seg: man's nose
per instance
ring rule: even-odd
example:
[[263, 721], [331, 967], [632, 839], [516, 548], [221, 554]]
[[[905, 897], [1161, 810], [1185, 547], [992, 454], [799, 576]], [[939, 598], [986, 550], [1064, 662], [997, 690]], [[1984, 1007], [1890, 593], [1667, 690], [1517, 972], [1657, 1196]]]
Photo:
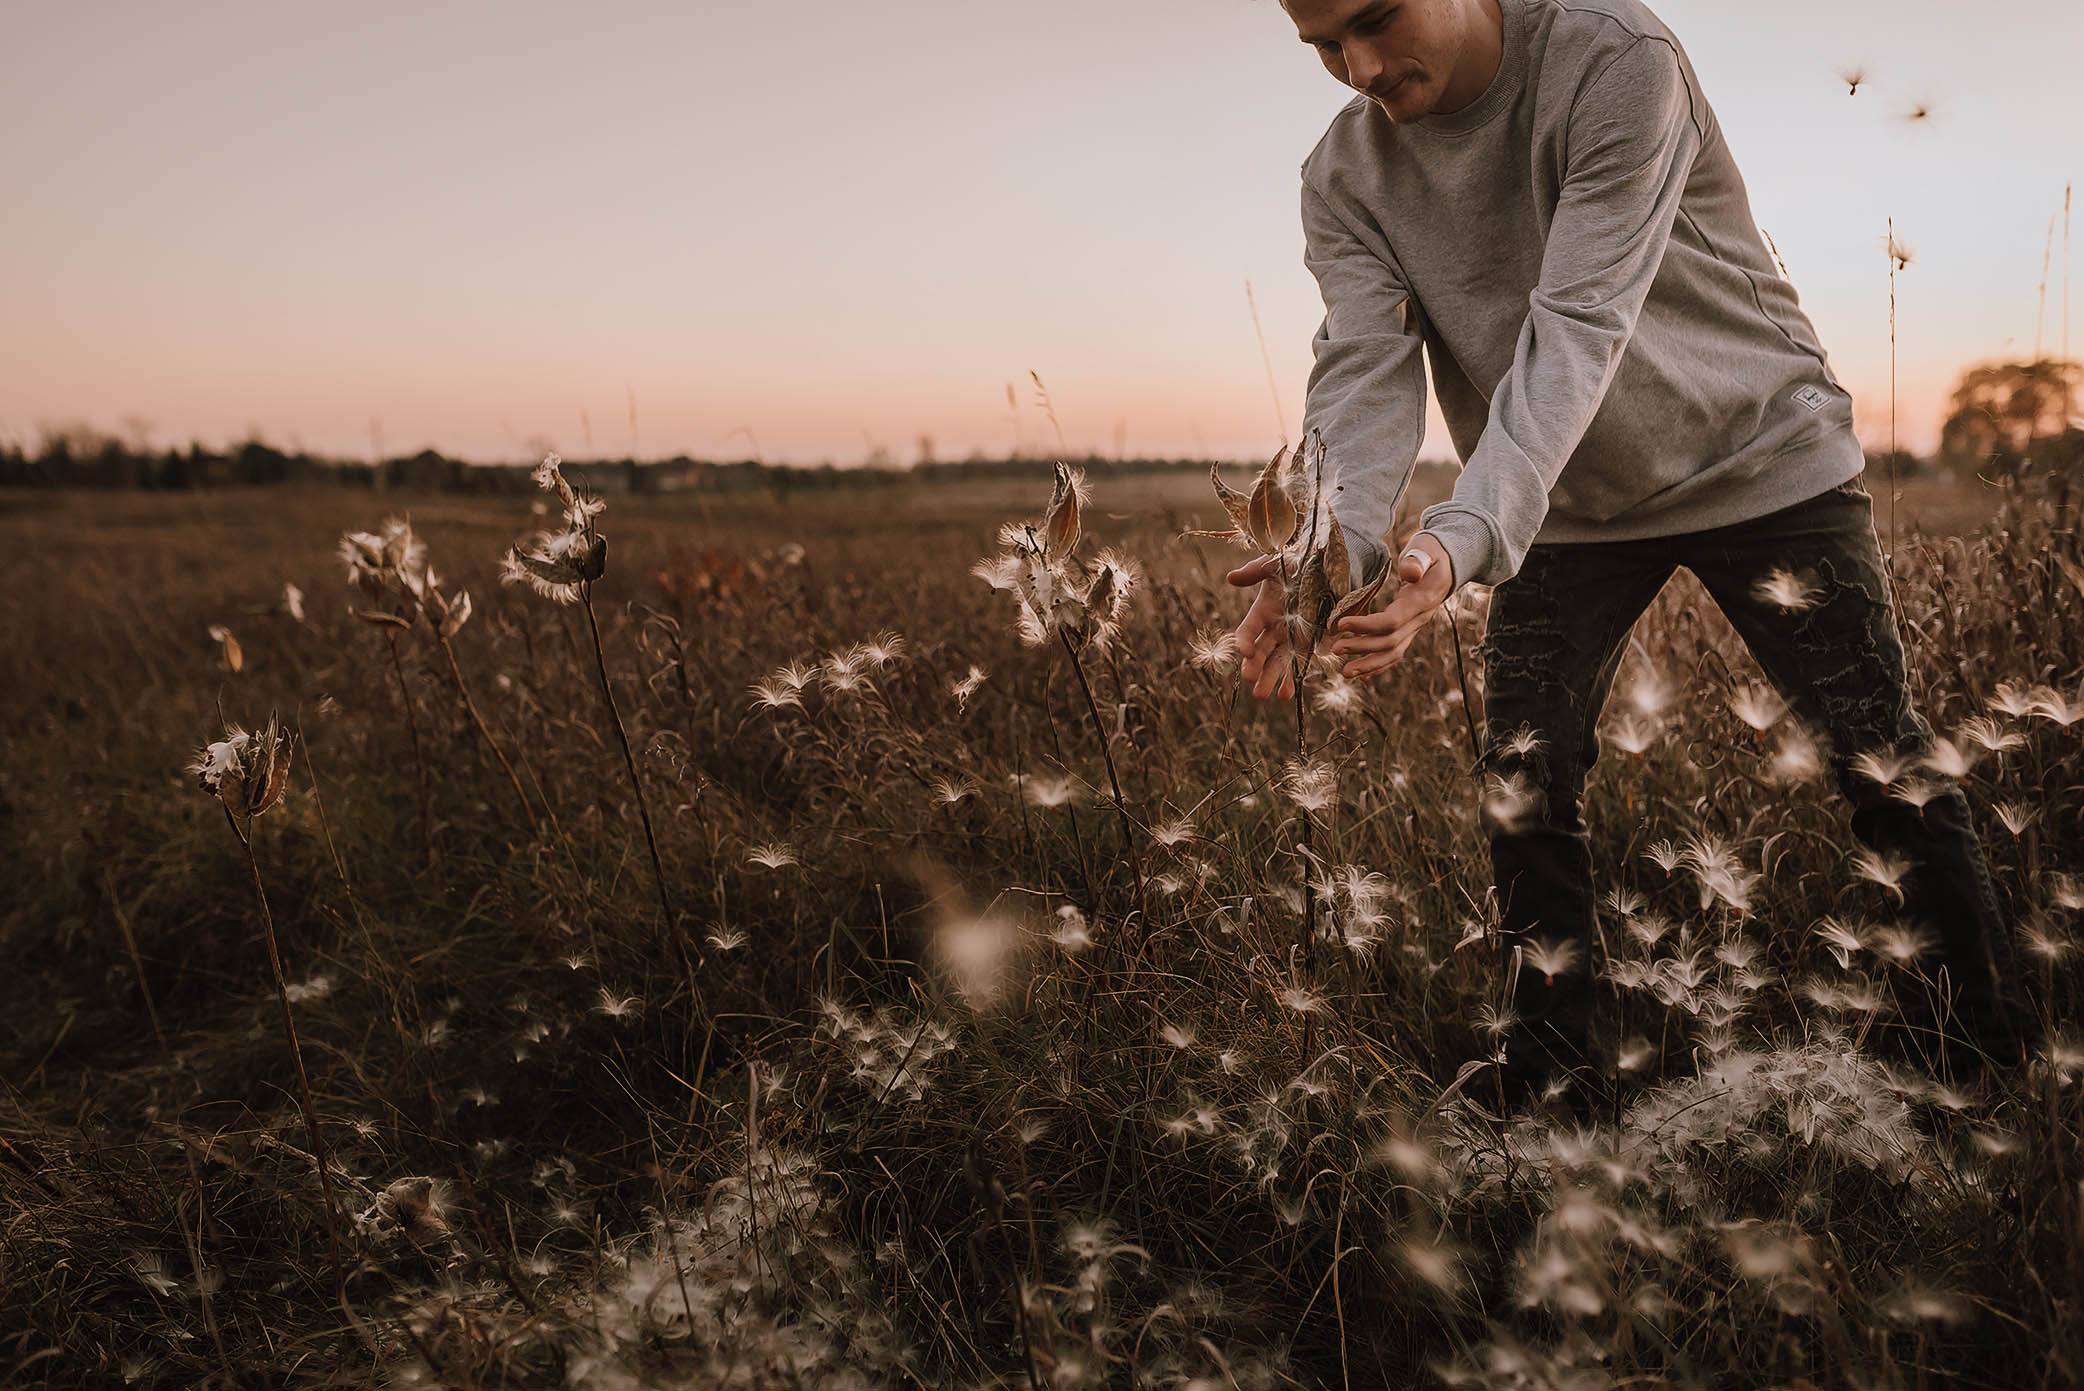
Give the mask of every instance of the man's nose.
[[1345, 49], [1348, 82], [1351, 87], [1364, 91], [1375, 85], [1385, 66], [1369, 46], [1359, 44], [1349, 44]]

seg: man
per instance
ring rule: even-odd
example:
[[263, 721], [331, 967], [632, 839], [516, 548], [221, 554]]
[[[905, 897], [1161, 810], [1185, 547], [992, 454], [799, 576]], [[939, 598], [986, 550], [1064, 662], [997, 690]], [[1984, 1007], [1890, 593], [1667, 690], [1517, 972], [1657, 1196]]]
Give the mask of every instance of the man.
[[[1388, 672], [1457, 585], [1494, 585], [1484, 650], [1486, 784], [1522, 795], [1484, 801], [1516, 1022], [1505, 1034], [1501, 1083], [1518, 1097], [1583, 1082], [1595, 974], [1592, 866], [1579, 801], [1598, 748], [1594, 731], [1633, 624], [1681, 563], [1695, 573], [1796, 713], [1824, 737], [1859, 840], [1911, 860], [1903, 913], [1936, 929], [1957, 1038], [2014, 1061], [2039, 1041], [2038, 1021], [2017, 999], [2015, 953], [1962, 792], [1947, 778], [1920, 810], [1854, 764], [1861, 753], [1915, 764], [1934, 737], [1908, 697], [1892, 596], [1877, 543], [1849, 398], [1753, 221], [1743, 181], [1681, 44], [1639, 0], [1282, 0], [1299, 33], [1337, 79], [1358, 90], [1301, 167], [1305, 262], [1318, 279], [1327, 312], [1315, 338], [1304, 429], [1320, 430], [1355, 583], [1380, 560], [1424, 430], [1422, 346], [1463, 467], [1451, 498], [1424, 509], [1386, 610], [1343, 618], [1331, 649], [1352, 679]], [[1264, 556], [1227, 576], [1259, 593], [1238, 631], [1243, 677], [1259, 699], [1294, 693], [1282, 579]]]

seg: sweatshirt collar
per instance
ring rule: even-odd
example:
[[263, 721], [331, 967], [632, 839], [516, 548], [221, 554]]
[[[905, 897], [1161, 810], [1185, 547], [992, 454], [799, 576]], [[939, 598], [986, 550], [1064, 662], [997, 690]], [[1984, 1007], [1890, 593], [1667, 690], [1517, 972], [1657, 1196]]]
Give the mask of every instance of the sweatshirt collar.
[[1502, 36], [1499, 66], [1487, 88], [1475, 101], [1453, 113], [1425, 115], [1408, 124], [1414, 129], [1438, 135], [1459, 135], [1473, 130], [1487, 123], [1512, 104], [1524, 86], [1526, 70], [1525, 0], [1498, 0], [1501, 17]]

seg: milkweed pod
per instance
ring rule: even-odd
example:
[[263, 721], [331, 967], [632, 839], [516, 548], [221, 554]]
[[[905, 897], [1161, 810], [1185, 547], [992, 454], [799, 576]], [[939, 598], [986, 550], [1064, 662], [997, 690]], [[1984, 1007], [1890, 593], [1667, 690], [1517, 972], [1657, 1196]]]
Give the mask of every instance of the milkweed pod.
[[440, 625], [440, 636], [445, 639], [453, 638], [472, 615], [472, 600], [466, 589], [459, 592], [454, 601], [446, 605], [447, 611]]
[[271, 716], [270, 723], [258, 738], [253, 776], [248, 778], [249, 800], [245, 813], [248, 817], [260, 815], [278, 803], [286, 791], [290, 766], [292, 735], [280, 727], [277, 720]]
[[1271, 553], [1285, 549], [1300, 525], [1300, 515], [1279, 480], [1287, 452], [1285, 444], [1273, 457], [1257, 479], [1248, 506], [1244, 527], [1262, 551]]
[[1311, 552], [1299, 568], [1295, 584], [1294, 612], [1298, 621], [1299, 632], [1296, 637], [1296, 650], [1300, 653], [1313, 648], [1327, 625], [1335, 598], [1327, 581], [1325, 553], [1321, 547]]
[[228, 670], [233, 673], [238, 673], [243, 668], [243, 650], [233, 634], [226, 628], [220, 625], [211, 625], [208, 630], [210, 637], [219, 643], [223, 662]]
[[605, 536], [591, 535], [575, 541], [568, 554], [571, 567], [580, 578], [589, 582], [599, 580], [605, 572], [607, 542]]
[[570, 562], [563, 559], [547, 560], [515, 547], [510, 550], [510, 557], [526, 572], [547, 583], [555, 585], [571, 585], [583, 578]]
[[1055, 482], [1044, 524], [1044, 554], [1051, 559], [1060, 559], [1070, 554], [1077, 544], [1081, 531], [1077, 487], [1066, 465], [1059, 461], [1055, 466]]
[[[1363, 585], [1344, 594], [1334, 606], [1328, 624], [1334, 624], [1350, 614], [1368, 612], [1382, 591], [1391, 572], [1386, 553], [1374, 563], [1372, 576]], [[1350, 572], [1350, 560], [1342, 564], [1342, 573]]]
[[1086, 608], [1095, 612], [1105, 612], [1108, 608], [1116, 585], [1116, 573], [1113, 565], [1102, 565], [1085, 599]]
[[371, 625], [406, 630], [412, 626], [410, 620], [382, 610], [369, 610], [359, 609], [349, 606], [350, 615], [363, 622]]
[[[1230, 488], [1221, 479], [1217, 466], [1212, 461], [1210, 471], [1210, 478], [1219, 500], [1232, 520], [1237, 533], [1249, 532], [1249, 517], [1250, 499], [1247, 494]], [[1227, 535], [1232, 533], [1189, 533]]]
[[1351, 588], [1350, 564], [1342, 529], [1335, 515], [1328, 518], [1328, 533], [1324, 548], [1324, 577], [1334, 599], [1343, 597]]
[[229, 811], [243, 812], [246, 804], [246, 780], [242, 770], [235, 766], [220, 774], [212, 790]]

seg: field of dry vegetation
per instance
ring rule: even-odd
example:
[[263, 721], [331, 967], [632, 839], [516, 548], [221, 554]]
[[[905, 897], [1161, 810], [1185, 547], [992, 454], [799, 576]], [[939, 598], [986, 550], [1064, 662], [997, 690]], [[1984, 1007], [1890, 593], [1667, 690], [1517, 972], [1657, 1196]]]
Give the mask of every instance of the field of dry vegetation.
[[25, 1386], [1170, 1387], [2056, 1386], [2084, 1379], [2084, 1049], [2078, 971], [2084, 868], [2084, 574], [2071, 493], [2039, 480], [1966, 500], [1906, 490], [1896, 568], [1916, 699], [1962, 761], [2001, 897], [2022, 929], [2053, 1046], [2026, 1069], [1953, 1085], [1863, 1045], [1899, 984], [1929, 964], [1858, 857], [1843, 805], [1718, 612], [1682, 573], [1639, 625], [1606, 716], [1631, 730], [1594, 768], [1588, 798], [1610, 989], [1599, 1007], [1615, 1105], [1593, 1124], [1494, 1115], [1457, 1082], [1500, 996], [1471, 746], [1486, 592], [1465, 593], [1384, 683], [1310, 674], [1300, 763], [1295, 704], [1252, 701], [1224, 644], [1247, 600], [1222, 577], [1245, 553], [1177, 534], [1224, 521], [1204, 477], [1117, 486], [1097, 471], [1065, 582], [1112, 575], [1075, 641], [1022, 642], [1014, 597], [972, 568], [1005, 550], [1002, 523], [1041, 520], [1048, 483], [737, 502], [693, 497], [524, 502], [331, 490], [0, 495], [8, 699], [0, 707], [0, 829], [11, 866], [0, 934], [0, 1385]]

